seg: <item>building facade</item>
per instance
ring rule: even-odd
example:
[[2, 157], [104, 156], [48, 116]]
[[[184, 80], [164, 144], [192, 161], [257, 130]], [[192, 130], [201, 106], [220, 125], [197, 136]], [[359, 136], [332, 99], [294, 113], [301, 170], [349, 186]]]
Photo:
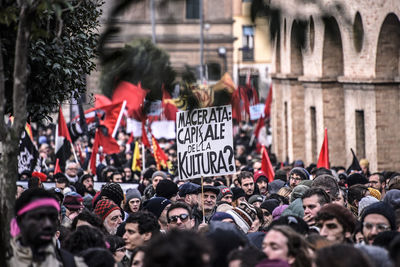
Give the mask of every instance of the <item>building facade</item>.
[[[274, 97], [272, 109], [273, 149], [279, 160], [293, 161], [301, 158], [308, 164], [317, 161], [324, 134], [324, 127], [328, 129], [329, 149], [331, 166], [348, 166], [352, 161], [351, 147], [359, 158], [368, 158], [371, 171], [392, 170], [400, 170], [400, 84], [399, 60], [400, 52], [400, 6], [397, 0], [378, 0], [374, 1], [356, 0], [345, 0], [339, 1], [342, 8], [334, 10], [323, 19], [318, 8], [310, 4], [304, 5], [293, 1], [285, 1], [281, 18], [279, 34], [275, 40], [272, 70]], [[301, 45], [296, 34], [300, 27], [298, 17], [308, 20], [305, 45]], [[333, 6], [333, 1], [321, 1], [325, 7]], [[277, 5], [282, 3], [278, 1], [271, 1]]]

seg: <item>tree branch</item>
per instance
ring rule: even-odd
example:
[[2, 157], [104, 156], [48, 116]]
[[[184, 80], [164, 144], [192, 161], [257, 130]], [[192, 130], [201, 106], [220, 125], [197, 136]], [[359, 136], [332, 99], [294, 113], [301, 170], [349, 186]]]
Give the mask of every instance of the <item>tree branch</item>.
[[27, 93], [26, 86], [28, 75], [29, 75], [27, 67], [28, 58], [29, 40], [31, 29], [29, 23], [29, 9], [27, 4], [23, 1], [21, 5], [16, 43], [15, 57], [14, 66], [13, 79], [14, 77], [13, 90], [13, 111], [14, 117], [13, 130], [15, 135], [19, 136], [23, 129], [25, 125], [27, 118]]
[[4, 67], [2, 49], [1, 35], [0, 37], [0, 141], [4, 141], [6, 136], [6, 127], [4, 119], [4, 113], [6, 101], [5, 92], [5, 82]]

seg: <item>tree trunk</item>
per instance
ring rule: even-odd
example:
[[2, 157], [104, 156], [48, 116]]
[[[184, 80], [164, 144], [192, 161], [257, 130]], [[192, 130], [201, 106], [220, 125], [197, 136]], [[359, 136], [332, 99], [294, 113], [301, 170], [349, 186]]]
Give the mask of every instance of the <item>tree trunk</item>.
[[[16, 189], [16, 182], [18, 178], [18, 162], [17, 158], [19, 149], [19, 141], [27, 119], [27, 98], [26, 85], [28, 74], [27, 64], [30, 33], [30, 28], [29, 19], [31, 10], [26, 1], [21, 1], [15, 51], [13, 79], [13, 109], [14, 121], [12, 127], [0, 131], [0, 137], [2, 144], [2, 154], [0, 160], [0, 253], [0, 263], [3, 267], [6, 262], [7, 251], [9, 250], [10, 238], [10, 221], [14, 214], [14, 209]], [[0, 120], [4, 120], [4, 106], [0, 110]], [[4, 84], [1, 84], [0, 91], [4, 91]], [[0, 79], [3, 77], [4, 73], [0, 73]], [[0, 98], [4, 99], [5, 95], [0, 95]], [[3, 66], [0, 66], [0, 70], [3, 71]], [[4, 122], [1, 124], [4, 126]]]

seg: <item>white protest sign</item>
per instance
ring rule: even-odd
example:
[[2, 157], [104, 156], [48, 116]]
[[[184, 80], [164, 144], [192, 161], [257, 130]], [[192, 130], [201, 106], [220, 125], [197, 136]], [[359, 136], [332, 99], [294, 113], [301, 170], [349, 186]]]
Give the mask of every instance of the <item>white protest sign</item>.
[[211, 176], [231, 174], [235, 173], [235, 165], [233, 144], [232, 123], [232, 109], [229, 104], [228, 106], [223, 106], [197, 109], [190, 112], [186, 111], [178, 112], [176, 120], [177, 130], [177, 134], [178, 166], [180, 179], [188, 179]]
[[155, 138], [158, 139], [162, 138], [169, 139], [175, 139], [176, 135], [175, 134], [175, 121], [153, 121], [151, 125], [152, 132]]
[[128, 118], [127, 121], [127, 125], [126, 132], [128, 133], [132, 133], [133, 131], [133, 136], [136, 137], [140, 137], [142, 134], [142, 122], [138, 121], [134, 119]]
[[265, 105], [263, 104], [258, 104], [249, 107], [250, 115], [250, 120], [257, 120], [264, 115], [264, 109]]

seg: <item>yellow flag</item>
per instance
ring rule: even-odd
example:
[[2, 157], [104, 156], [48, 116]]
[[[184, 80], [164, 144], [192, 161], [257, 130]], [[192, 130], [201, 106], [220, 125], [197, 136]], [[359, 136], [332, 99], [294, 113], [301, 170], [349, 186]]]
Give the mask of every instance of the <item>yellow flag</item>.
[[132, 171], [141, 171], [141, 165], [140, 154], [138, 141], [136, 141], [135, 143], [134, 154], [133, 152], [132, 168], [131, 166]]

